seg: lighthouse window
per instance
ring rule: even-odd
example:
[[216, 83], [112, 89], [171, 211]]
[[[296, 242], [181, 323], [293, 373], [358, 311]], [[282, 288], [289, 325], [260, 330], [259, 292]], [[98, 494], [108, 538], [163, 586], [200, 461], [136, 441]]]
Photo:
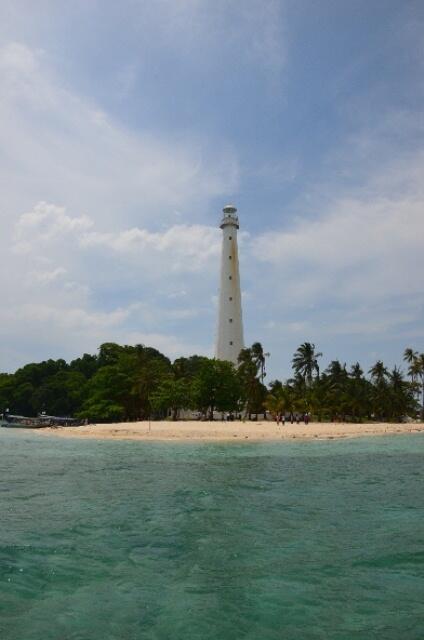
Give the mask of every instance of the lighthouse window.
[[233, 321], [232, 317], [231, 319], [230, 317], [229, 322], [232, 323]]
[[233, 345], [233, 341], [231, 341], [230, 340], [229, 345]]
[[232, 260], [232, 256], [230, 254], [229, 259]]
[[232, 276], [230, 274], [229, 279], [230, 280], [232, 280]]
[[232, 236], [229, 236], [229, 240], [232, 240]]
[[232, 301], [234, 299], [231, 297], [229, 297], [229, 301]]

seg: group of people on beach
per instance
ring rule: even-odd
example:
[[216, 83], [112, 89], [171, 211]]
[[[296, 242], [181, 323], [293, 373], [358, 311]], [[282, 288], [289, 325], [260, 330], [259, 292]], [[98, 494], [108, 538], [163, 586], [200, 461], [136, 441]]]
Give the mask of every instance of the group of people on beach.
[[310, 414], [307, 412], [303, 414], [290, 412], [289, 414], [282, 413], [276, 414], [275, 418], [277, 425], [282, 424], [280, 425], [285, 425], [286, 421], [292, 424], [297, 423], [295, 424], [300, 424], [300, 422], [304, 422], [305, 425], [308, 425], [310, 420]]

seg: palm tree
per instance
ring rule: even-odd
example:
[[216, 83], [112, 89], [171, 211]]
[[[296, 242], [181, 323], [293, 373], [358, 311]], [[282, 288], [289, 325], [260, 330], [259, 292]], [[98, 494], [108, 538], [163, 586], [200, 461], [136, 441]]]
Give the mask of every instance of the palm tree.
[[344, 421], [347, 410], [347, 385], [349, 380], [347, 371], [346, 370], [346, 363], [342, 364], [337, 360], [330, 361], [330, 363], [325, 372], [327, 385], [326, 385], [328, 394], [328, 403], [332, 410], [331, 412], [334, 417], [342, 417]]
[[327, 376], [325, 374], [319, 378], [315, 380], [314, 384], [306, 389], [304, 395], [305, 405], [304, 409], [317, 418], [318, 422], [321, 422], [324, 416], [331, 414], [331, 409], [329, 401], [328, 384]]
[[347, 378], [346, 363], [342, 364], [337, 360], [331, 361], [326, 370], [327, 375], [334, 381], [337, 382], [343, 381]]
[[418, 355], [418, 352], [413, 350], [412, 348], [406, 348], [404, 352], [404, 354], [403, 358], [405, 362], [411, 363], [415, 360]]
[[275, 417], [288, 411], [292, 410], [291, 401], [289, 390], [285, 386], [280, 388], [275, 388], [273, 392], [269, 392], [266, 398], [264, 405], [267, 410]]
[[249, 416], [249, 421], [251, 418], [252, 408], [255, 403], [256, 405], [258, 378], [258, 364], [253, 355], [252, 348], [243, 348], [240, 352], [238, 358], [238, 376], [243, 390], [244, 410]]
[[319, 371], [318, 358], [322, 357], [322, 352], [315, 352], [315, 346], [313, 343], [305, 342], [299, 346], [292, 359], [292, 366], [296, 374], [301, 375], [306, 383], [310, 386], [312, 384], [313, 374], [315, 371], [318, 379], [319, 377]]
[[390, 386], [390, 391], [391, 417], [398, 420], [401, 420], [404, 410], [404, 389], [405, 385], [402, 372], [396, 365], [389, 374]]
[[388, 375], [388, 371], [384, 364], [381, 360], [379, 360], [370, 368], [369, 373], [375, 384], [380, 385], [384, 384]]
[[353, 378], [357, 380], [361, 379], [363, 375], [363, 371], [358, 361], [355, 364], [351, 366], [351, 371], [350, 369], [349, 375]]
[[258, 370], [256, 362], [254, 361], [252, 352], [251, 348], [243, 348], [240, 352], [238, 358], [238, 369], [242, 375], [249, 377], [255, 378], [257, 374]]
[[424, 422], [424, 353], [416, 354], [413, 362], [410, 367], [410, 373], [414, 380], [420, 380], [421, 386], [421, 418]]
[[264, 377], [266, 376], [265, 367], [265, 359], [271, 354], [265, 353], [262, 346], [260, 342], [256, 342], [252, 344], [250, 351], [252, 358], [257, 367], [257, 370], [260, 371], [260, 379], [263, 385]]
[[415, 399], [414, 389], [412, 384], [405, 381], [401, 371], [396, 365], [389, 375], [390, 381], [390, 388], [392, 404], [392, 419], [401, 420], [404, 416], [416, 414], [417, 403]]
[[388, 388], [387, 379], [388, 375], [388, 371], [384, 364], [380, 359], [370, 368], [369, 372], [373, 385], [371, 396], [372, 396], [372, 402], [374, 414], [378, 416], [381, 420], [382, 416], [387, 416], [389, 407]]
[[419, 354], [411, 348], [406, 348], [404, 352], [403, 360], [407, 362], [410, 365], [408, 369], [408, 373], [411, 377], [411, 382], [414, 383], [415, 379], [414, 367], [413, 366]]

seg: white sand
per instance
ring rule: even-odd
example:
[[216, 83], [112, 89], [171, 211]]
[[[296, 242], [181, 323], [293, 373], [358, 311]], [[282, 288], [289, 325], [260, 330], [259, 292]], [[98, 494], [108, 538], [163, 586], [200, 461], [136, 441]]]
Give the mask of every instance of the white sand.
[[327, 439], [394, 434], [404, 434], [424, 432], [424, 423], [408, 423], [404, 424], [382, 423], [357, 424], [343, 423], [333, 423], [287, 424], [277, 426], [275, 422], [268, 421], [248, 422], [211, 422], [181, 421], [173, 422], [165, 421], [148, 423], [148, 421], [140, 422], [108, 424], [98, 424], [76, 427], [45, 428], [35, 431], [41, 435], [51, 435], [66, 437], [135, 440], [168, 441], [182, 441], [186, 440], [203, 441], [220, 441], [249, 440], [253, 441], [291, 439]]

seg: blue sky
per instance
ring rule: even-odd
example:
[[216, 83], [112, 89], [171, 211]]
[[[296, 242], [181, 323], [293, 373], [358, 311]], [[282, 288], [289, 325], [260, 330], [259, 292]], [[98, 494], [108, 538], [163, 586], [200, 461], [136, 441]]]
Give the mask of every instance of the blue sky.
[[2, 269], [0, 275], [0, 370], [10, 371], [26, 362], [51, 357], [72, 358], [109, 340], [154, 345], [172, 358], [193, 353], [212, 354], [215, 333], [220, 232], [217, 227], [222, 206], [231, 201], [238, 206], [241, 223], [240, 247], [246, 342], [261, 341], [269, 353], [269, 378], [289, 376], [291, 355], [302, 341], [313, 341], [324, 354], [323, 365], [336, 357], [349, 364], [358, 360], [367, 368], [379, 357], [390, 365], [400, 361], [406, 345], [424, 351], [423, 243], [424, 233], [424, 105], [424, 7], [421, 1], [367, 2], [245, 0], [238, 2], [219, 0], [95, 1], [3, 0], [0, 7], [0, 200]]

